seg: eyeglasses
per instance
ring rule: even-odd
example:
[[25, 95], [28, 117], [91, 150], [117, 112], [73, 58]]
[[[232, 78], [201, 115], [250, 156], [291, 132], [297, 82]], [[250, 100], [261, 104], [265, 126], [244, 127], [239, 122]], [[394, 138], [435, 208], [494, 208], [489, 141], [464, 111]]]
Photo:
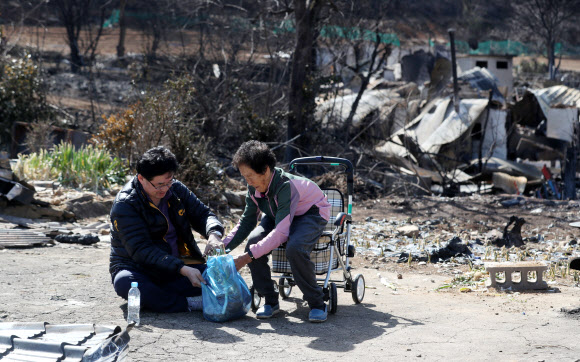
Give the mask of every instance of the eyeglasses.
[[161, 190], [165, 188], [169, 189], [176, 180], [174, 179], [176, 178], [172, 178], [167, 184], [158, 186], [153, 185], [150, 181], [146, 179], [155, 190]]

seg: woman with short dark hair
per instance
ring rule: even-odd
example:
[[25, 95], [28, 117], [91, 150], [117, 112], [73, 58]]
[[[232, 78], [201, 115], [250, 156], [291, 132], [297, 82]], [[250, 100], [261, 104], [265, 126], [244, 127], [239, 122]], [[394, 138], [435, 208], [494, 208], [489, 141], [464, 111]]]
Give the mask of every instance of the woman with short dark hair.
[[[293, 278], [310, 307], [309, 320], [313, 322], [324, 322], [327, 317], [327, 310], [323, 298], [322, 288], [317, 284], [314, 265], [310, 258], [310, 254], [321, 235], [330, 217], [330, 206], [324, 194], [316, 184], [308, 179], [287, 173], [275, 167], [276, 161], [274, 154], [265, 143], [255, 141], [248, 141], [240, 146], [233, 158], [233, 164], [245, 179], [248, 185], [245, 210], [239, 222], [224, 240], [224, 244], [231, 250], [235, 248], [248, 237], [245, 253], [235, 258], [236, 268], [240, 269], [245, 265], [249, 265], [255, 290], [265, 297], [265, 303], [256, 313], [258, 319], [270, 318], [279, 311], [278, 294], [275, 290], [268, 261], [268, 253], [286, 242], [286, 254], [291, 267]], [[259, 216], [263, 213], [260, 224], [256, 227]]]

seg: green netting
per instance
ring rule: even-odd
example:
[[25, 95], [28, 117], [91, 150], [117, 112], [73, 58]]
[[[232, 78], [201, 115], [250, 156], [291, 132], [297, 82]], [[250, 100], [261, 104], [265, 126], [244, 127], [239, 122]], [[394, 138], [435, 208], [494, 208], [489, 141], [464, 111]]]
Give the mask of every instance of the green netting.
[[351, 40], [364, 40], [372, 42], [376, 41], [378, 35], [381, 43], [392, 44], [396, 46], [400, 46], [400, 42], [398, 36], [393, 33], [378, 33], [370, 30], [353, 27], [343, 27], [331, 25], [327, 25], [322, 28], [320, 34], [322, 37], [329, 38], [343, 38]]
[[[335, 25], [324, 25], [320, 32], [320, 36], [324, 38], [342, 38], [352, 40], [363, 40], [372, 42], [376, 41], [377, 37], [378, 36], [381, 43], [387, 44], [391, 44], [398, 47], [400, 46], [400, 41], [396, 33], [378, 33], [367, 29], [363, 29], [356, 27], [343, 27]], [[290, 32], [295, 32], [294, 24], [291, 20], [286, 20], [272, 31], [276, 34]]]
[[[513, 56], [533, 54], [537, 46], [511, 40], [495, 41], [491, 41], [478, 42], [478, 48], [474, 50], [470, 48], [467, 42], [463, 41], [455, 41], [456, 50], [460, 53], [464, 53], [474, 55], [513, 55]], [[557, 43], [555, 47], [555, 55], [580, 55], [580, 46], [563, 45], [562, 43]]]
[[[193, 18], [186, 17], [172, 16], [160, 16], [159, 14], [144, 12], [132, 12], [128, 11], [124, 13], [126, 17], [141, 20], [146, 20], [158, 18], [173, 24], [177, 24], [181, 26], [188, 26], [195, 25], [207, 20], [207, 16], [201, 16]], [[117, 25], [120, 17], [118, 8], [112, 12], [110, 17], [104, 22], [104, 27], [109, 27]]]
[[456, 41], [456, 48], [458, 52], [476, 55], [491, 55], [495, 54], [500, 55], [521, 55], [530, 54], [530, 47], [523, 43], [516, 41], [509, 40], [499, 41], [493, 41], [489, 41], [479, 42], [477, 50], [471, 49], [466, 41]]
[[295, 32], [294, 22], [288, 19], [285, 19], [279, 26], [275, 26], [273, 30], [273, 33], [277, 35], [282, 33], [286, 33], [290, 32], [291, 33]]
[[119, 17], [120, 12], [119, 9], [114, 9], [110, 17], [104, 22], [104, 27], [107, 28], [116, 25], [119, 21]]
[[580, 55], [580, 46], [575, 46], [567, 44], [557, 43], [555, 46], [555, 54], [558, 55], [562, 54], [563, 55], [572, 55], [576, 56]]
[[[487, 41], [479, 42], [477, 50], [471, 49], [466, 41], [456, 41], [455, 44], [457, 52], [474, 55], [527, 55], [532, 54], [537, 47], [517, 41], [510, 40], [496, 41], [491, 40]], [[352, 40], [362, 40], [374, 42], [378, 36], [381, 43], [394, 45], [400, 48], [400, 41], [396, 33], [379, 33], [369, 30], [356, 27], [343, 27], [335, 25], [327, 25], [322, 27], [320, 35], [325, 38], [342, 38]], [[294, 20], [287, 19], [277, 25], [272, 25], [272, 30], [273, 34], [291, 33], [295, 32]], [[555, 55], [580, 55], [580, 46], [575, 46], [557, 43], [555, 47]], [[173, 17], [169, 20], [183, 26], [194, 25], [208, 19], [206, 17], [195, 18]], [[239, 30], [249, 30], [252, 26], [248, 19], [240, 18], [234, 18], [230, 25]], [[125, 16], [144, 20], [156, 17], [156, 14], [141, 12], [127, 12]], [[119, 10], [114, 10], [110, 17], [105, 22], [105, 27], [116, 25], [119, 21]], [[429, 45], [434, 46], [433, 41], [429, 39]], [[448, 48], [451, 44], [447, 43]]]

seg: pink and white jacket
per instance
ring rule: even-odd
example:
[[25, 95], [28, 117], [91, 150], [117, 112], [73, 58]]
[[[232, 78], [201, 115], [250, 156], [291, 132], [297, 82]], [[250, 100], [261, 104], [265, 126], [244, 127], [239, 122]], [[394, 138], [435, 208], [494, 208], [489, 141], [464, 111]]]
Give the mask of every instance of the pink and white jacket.
[[249, 248], [256, 259], [263, 256], [287, 241], [291, 224], [294, 217], [309, 214], [318, 214], [326, 220], [330, 217], [331, 206], [320, 188], [313, 182], [306, 178], [287, 173], [279, 168], [275, 168], [266, 193], [262, 194], [253, 187], [248, 187], [245, 210], [238, 223], [226, 237], [223, 242], [228, 249], [232, 250], [244, 241], [255, 227], [262, 212], [275, 221], [275, 228], [263, 239]]

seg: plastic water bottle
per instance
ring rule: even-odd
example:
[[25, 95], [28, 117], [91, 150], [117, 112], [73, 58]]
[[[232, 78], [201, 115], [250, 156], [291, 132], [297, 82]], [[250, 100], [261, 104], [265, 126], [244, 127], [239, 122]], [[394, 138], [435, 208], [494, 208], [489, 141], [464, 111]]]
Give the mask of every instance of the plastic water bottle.
[[128, 294], [128, 302], [127, 319], [127, 323], [135, 323], [136, 326], [139, 326], [140, 322], [140, 292], [138, 288], [138, 282], [132, 282], [131, 287]]

